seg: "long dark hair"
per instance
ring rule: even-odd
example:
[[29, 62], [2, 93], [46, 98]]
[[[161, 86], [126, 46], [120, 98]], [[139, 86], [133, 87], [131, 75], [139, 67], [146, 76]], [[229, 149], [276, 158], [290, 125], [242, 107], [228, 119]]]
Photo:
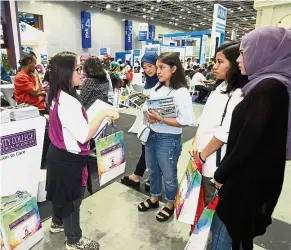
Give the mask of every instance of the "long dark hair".
[[226, 78], [227, 85], [226, 90], [221, 93], [226, 94], [227, 94], [239, 88], [242, 88], [247, 82], [248, 81], [247, 76], [243, 76], [240, 71], [238, 67], [238, 65], [236, 61], [239, 56], [239, 43], [237, 42], [230, 42], [222, 45], [217, 49], [217, 53], [221, 51], [225, 55], [226, 59], [230, 62], [231, 66], [229, 70], [226, 75], [227, 79]]
[[93, 78], [98, 79], [103, 82], [107, 80], [107, 76], [105, 72], [104, 68], [99, 58], [95, 57], [91, 57], [85, 61], [84, 70], [88, 78]]
[[[173, 89], [178, 89], [182, 87], [188, 88], [187, 82], [182, 64], [179, 57], [176, 53], [168, 52], [164, 52], [166, 53], [162, 53], [157, 59], [157, 61], [159, 61], [172, 67], [176, 66], [176, 70], [173, 74], [170, 80], [170, 85], [169, 87]], [[156, 89], [156, 91], [161, 88], [164, 84], [164, 82], [161, 82], [159, 86]]]
[[61, 90], [74, 97], [77, 98], [77, 94], [75, 89], [72, 84], [72, 79], [73, 73], [76, 63], [76, 57], [77, 55], [71, 52], [61, 52], [54, 56], [51, 62], [50, 84], [49, 97], [49, 106], [51, 106], [52, 101], [56, 96], [57, 98], [58, 91]]

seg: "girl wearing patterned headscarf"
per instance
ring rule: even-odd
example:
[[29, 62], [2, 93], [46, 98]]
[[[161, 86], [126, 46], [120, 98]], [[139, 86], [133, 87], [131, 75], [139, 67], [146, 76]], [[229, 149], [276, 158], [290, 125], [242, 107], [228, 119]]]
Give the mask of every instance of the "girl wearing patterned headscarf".
[[219, 191], [219, 201], [212, 224], [212, 243], [210, 249], [234, 250], [243, 248], [245, 250], [253, 249], [253, 238], [266, 232], [266, 228], [273, 222], [271, 217], [282, 189], [286, 160], [291, 159], [291, 30], [272, 26], [266, 26], [257, 29], [245, 35], [242, 39], [240, 55], [237, 61], [242, 74], [248, 75], [249, 81], [242, 90], [245, 96], [244, 100], [238, 105], [233, 112], [225, 156], [214, 175], [215, 183]]

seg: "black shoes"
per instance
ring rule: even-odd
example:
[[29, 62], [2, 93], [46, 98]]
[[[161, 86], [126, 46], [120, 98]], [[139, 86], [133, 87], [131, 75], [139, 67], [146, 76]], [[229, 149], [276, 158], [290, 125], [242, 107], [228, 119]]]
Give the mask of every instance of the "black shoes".
[[121, 183], [127, 186], [135, 189], [138, 190], [140, 189], [140, 182], [136, 182], [132, 180], [129, 179], [129, 176], [125, 176], [121, 179]]

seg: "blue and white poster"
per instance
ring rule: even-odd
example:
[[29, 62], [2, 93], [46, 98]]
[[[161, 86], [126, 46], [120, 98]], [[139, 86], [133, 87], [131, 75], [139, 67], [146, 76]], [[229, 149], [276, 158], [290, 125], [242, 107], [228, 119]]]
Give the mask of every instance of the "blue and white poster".
[[82, 48], [91, 48], [91, 14], [90, 12], [82, 11], [81, 14], [81, 23], [82, 41]]
[[125, 23], [125, 50], [132, 50], [133, 43], [132, 40], [132, 26], [133, 28], [132, 21], [130, 20], [126, 20]]
[[149, 40], [155, 40], [155, 26], [153, 25], [149, 25]]
[[138, 38], [139, 41], [144, 41], [148, 40], [148, 23], [139, 23]]

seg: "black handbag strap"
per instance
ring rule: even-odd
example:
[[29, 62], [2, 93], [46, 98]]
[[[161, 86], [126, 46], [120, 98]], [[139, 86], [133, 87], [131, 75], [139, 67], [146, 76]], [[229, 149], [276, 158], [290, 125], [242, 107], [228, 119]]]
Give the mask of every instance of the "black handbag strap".
[[[221, 127], [222, 125], [227, 112], [227, 108], [230, 100], [232, 96], [233, 95], [230, 95], [225, 107], [222, 117], [222, 119], [220, 125]], [[221, 161], [221, 148], [219, 148], [216, 153], [216, 166], [218, 167]]]

